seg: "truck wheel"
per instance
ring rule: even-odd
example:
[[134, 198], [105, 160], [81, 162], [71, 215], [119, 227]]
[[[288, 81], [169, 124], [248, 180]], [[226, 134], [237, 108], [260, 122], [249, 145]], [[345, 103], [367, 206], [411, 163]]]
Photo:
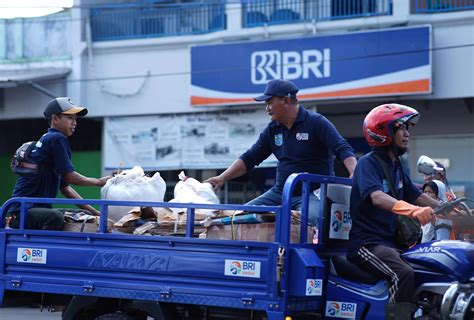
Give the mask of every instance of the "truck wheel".
[[132, 316], [126, 314], [120, 313], [108, 313], [110, 314], [105, 314], [97, 317], [93, 320], [135, 320], [136, 318]]

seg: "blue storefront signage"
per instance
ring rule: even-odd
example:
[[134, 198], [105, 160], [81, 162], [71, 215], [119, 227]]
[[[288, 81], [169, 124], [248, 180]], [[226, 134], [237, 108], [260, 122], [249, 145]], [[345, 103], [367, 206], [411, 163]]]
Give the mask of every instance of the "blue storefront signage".
[[393, 95], [419, 94], [431, 92], [431, 28], [427, 26], [408, 28], [396, 28], [365, 32], [355, 32], [331, 36], [319, 36], [291, 39], [199, 46], [191, 47], [191, 102], [192, 106], [207, 105], [247, 104], [253, 102], [253, 98], [263, 92], [266, 84], [271, 79], [281, 78], [292, 80], [300, 89], [297, 97], [301, 100], [310, 100]]

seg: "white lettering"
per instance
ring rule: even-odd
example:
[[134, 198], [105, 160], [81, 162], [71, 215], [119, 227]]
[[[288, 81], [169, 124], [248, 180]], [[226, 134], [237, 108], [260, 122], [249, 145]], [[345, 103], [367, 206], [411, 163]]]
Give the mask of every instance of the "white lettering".
[[439, 253], [441, 249], [440, 247], [423, 247], [419, 249], [419, 252], [428, 253]]
[[253, 52], [251, 56], [251, 80], [253, 84], [265, 84], [270, 80], [284, 78], [289, 80], [304, 79], [309, 79], [310, 77], [321, 78], [328, 78], [331, 76], [330, 63], [330, 49], [326, 48], [321, 51], [316, 49], [310, 50], [303, 50], [302, 52], [292, 51], [281, 52], [277, 50], [261, 51]]
[[301, 77], [302, 70], [301, 63], [301, 57], [299, 53], [295, 51], [291, 51], [289, 52], [283, 52], [283, 62], [282, 66], [283, 72], [283, 78], [289, 80], [293, 80], [297, 79]]

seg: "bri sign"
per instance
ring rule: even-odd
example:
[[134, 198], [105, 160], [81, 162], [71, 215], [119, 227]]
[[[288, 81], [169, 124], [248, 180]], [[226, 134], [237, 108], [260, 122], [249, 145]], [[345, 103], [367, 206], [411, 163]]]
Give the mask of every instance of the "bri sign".
[[247, 42], [227, 44], [196, 46], [191, 48], [191, 106], [208, 105], [245, 104], [254, 103], [253, 97], [263, 94], [267, 81], [281, 78], [291, 80], [300, 88], [298, 95], [299, 100], [312, 100], [357, 97], [430, 93], [431, 89], [431, 29], [429, 26], [398, 28], [364, 32], [353, 32], [331, 36], [317, 36], [293, 39]]
[[47, 262], [47, 249], [31, 248], [17, 248], [17, 262], [25, 263], [42, 264], [46, 264]]
[[224, 274], [228, 276], [241, 277], [260, 278], [260, 271], [261, 263], [257, 261], [251, 261], [233, 260], [225, 259], [225, 269]]

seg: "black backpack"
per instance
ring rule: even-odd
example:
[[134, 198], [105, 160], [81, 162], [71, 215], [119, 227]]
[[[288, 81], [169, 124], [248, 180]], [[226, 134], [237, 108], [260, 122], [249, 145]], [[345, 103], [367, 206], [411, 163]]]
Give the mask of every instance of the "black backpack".
[[10, 166], [12, 172], [18, 175], [26, 175], [37, 174], [39, 166], [36, 162], [29, 158], [32, 151], [35, 146], [37, 141], [30, 141], [24, 143], [17, 149], [13, 155]]
[[[395, 242], [400, 248], [405, 250], [419, 243], [420, 243], [422, 235], [421, 224], [418, 219], [405, 216], [401, 215], [397, 215], [396, 220], [397, 224], [395, 238]], [[386, 164], [378, 154], [374, 153], [375, 158], [383, 169], [385, 177], [387, 180], [392, 197], [399, 199], [399, 195], [396, 191], [390, 175]]]

